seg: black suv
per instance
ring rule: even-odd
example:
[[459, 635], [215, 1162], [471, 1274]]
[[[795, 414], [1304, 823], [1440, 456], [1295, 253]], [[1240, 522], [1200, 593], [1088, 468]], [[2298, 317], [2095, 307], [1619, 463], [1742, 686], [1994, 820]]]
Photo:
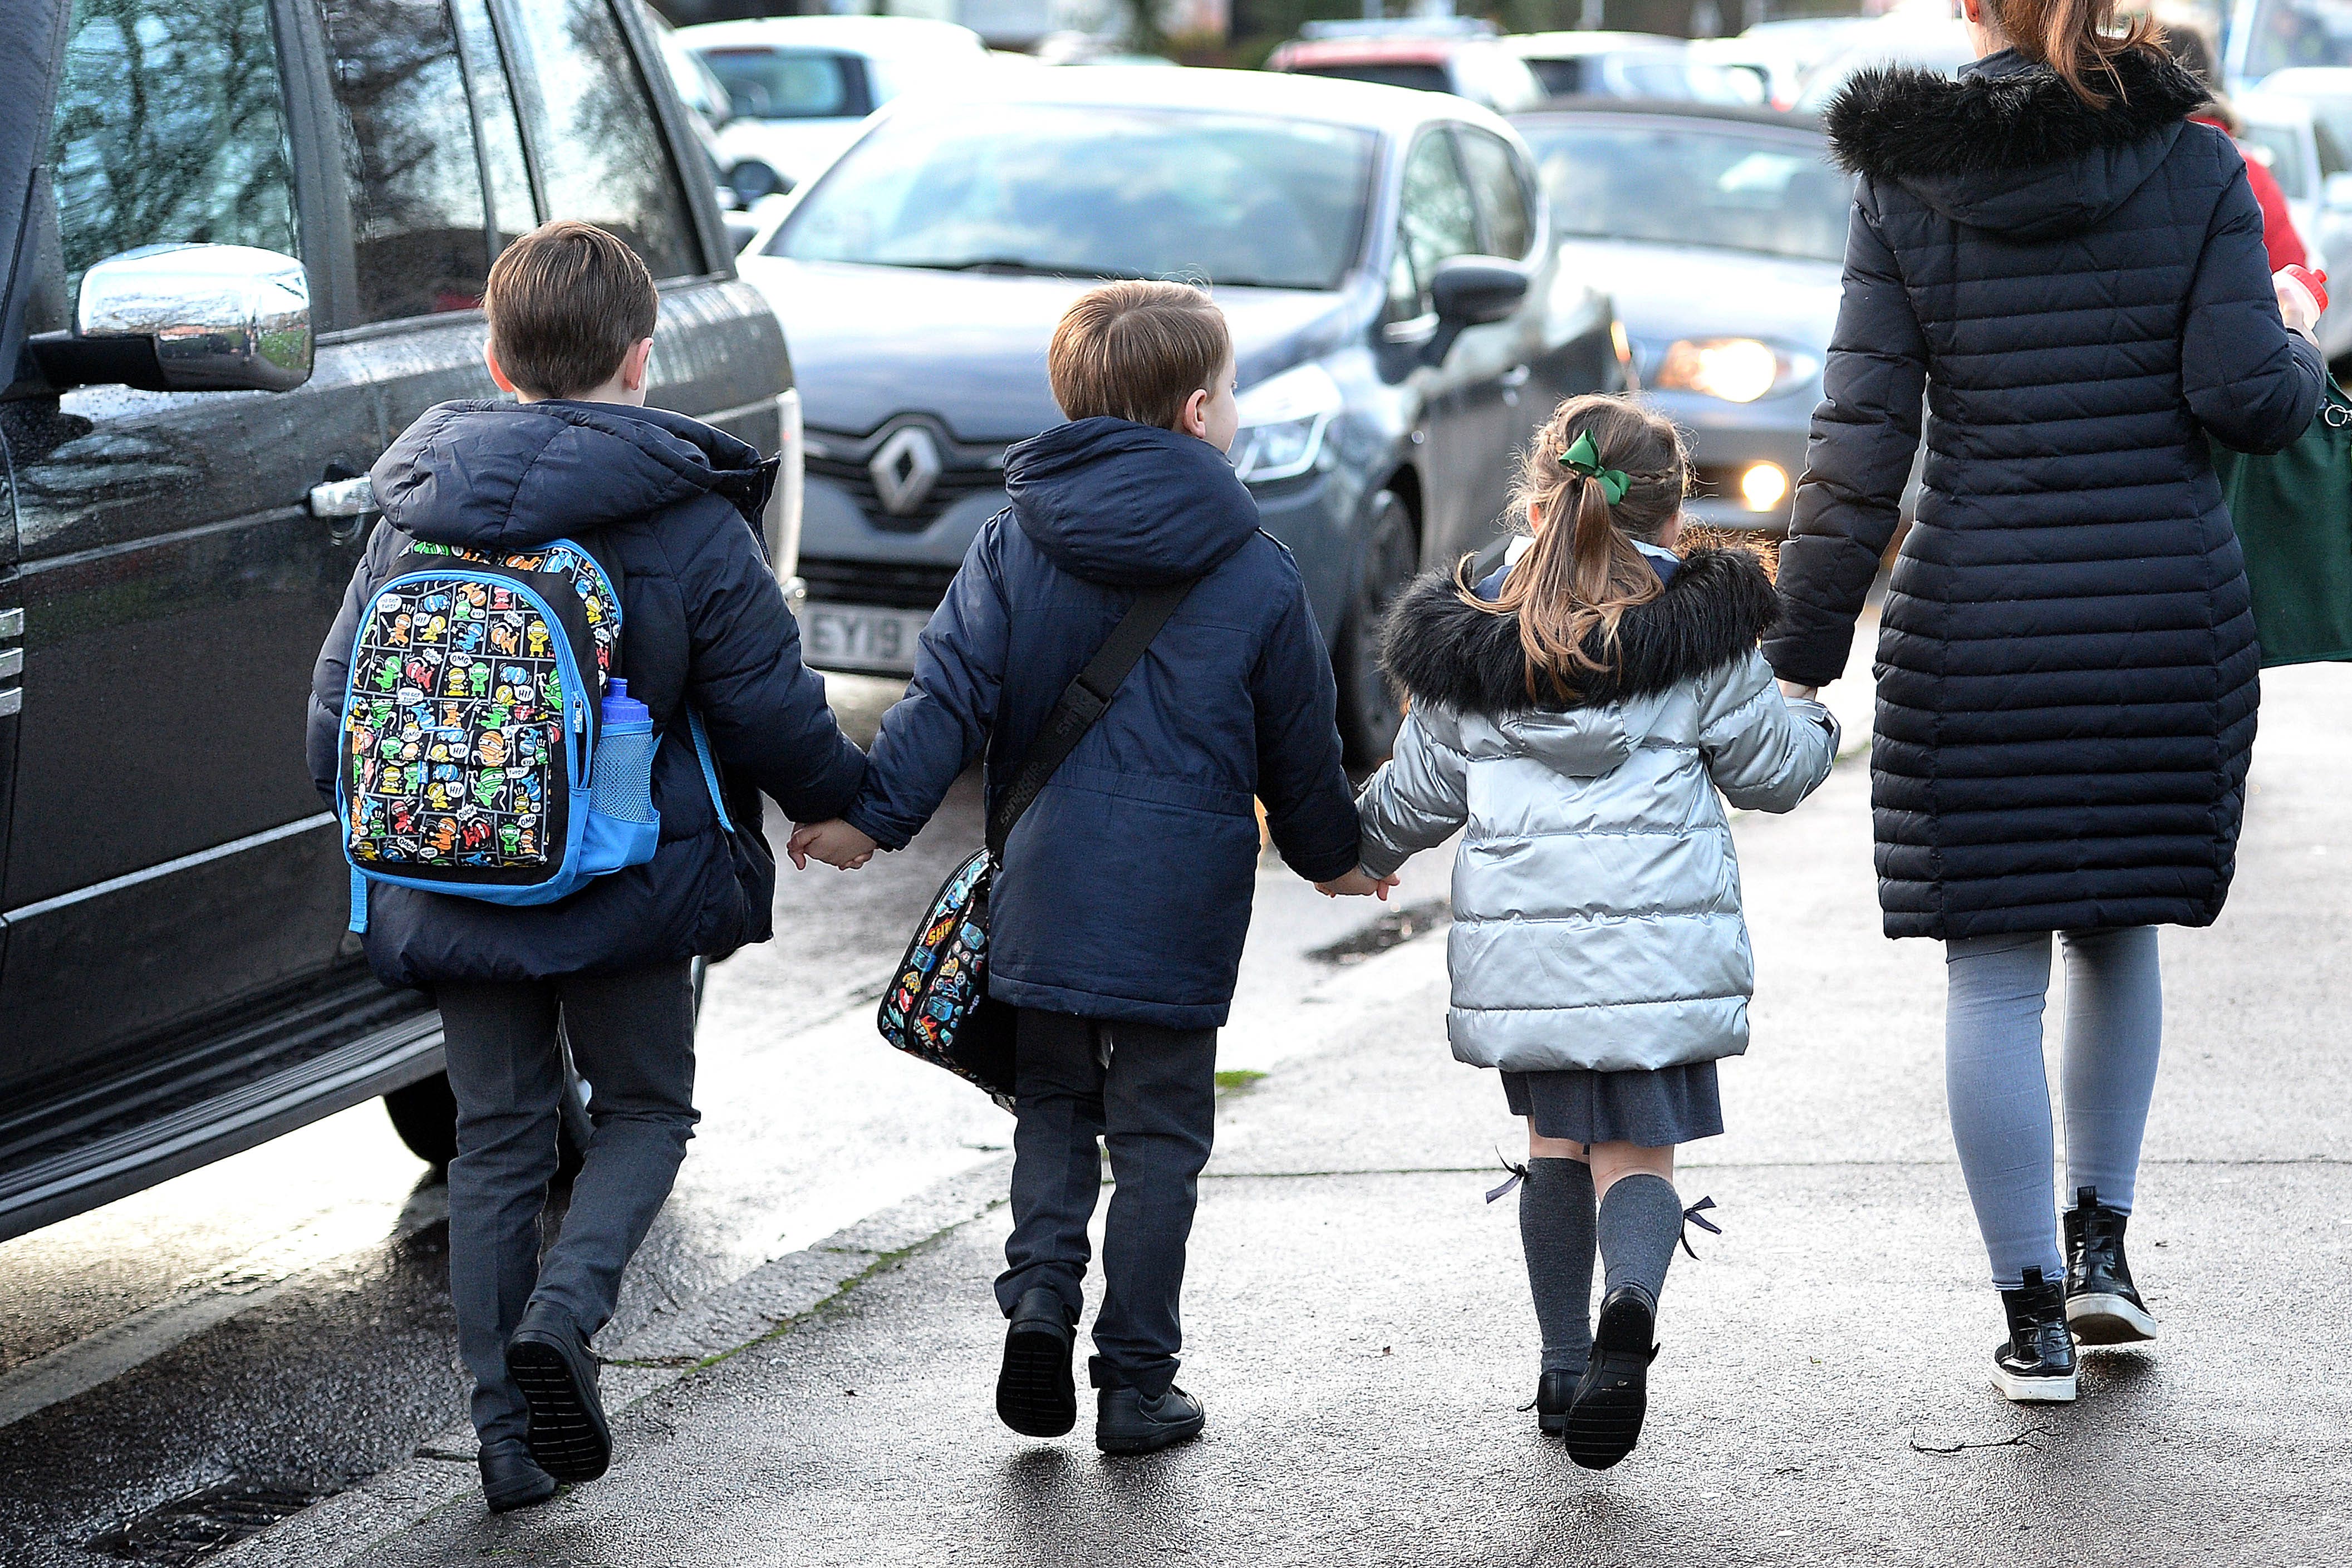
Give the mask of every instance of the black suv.
[[[662, 280], [653, 398], [775, 452], [798, 434], [781, 329], [759, 294], [735, 278], [717, 206], [687, 123], [634, 0], [13, 0], [0, 71], [0, 256], [7, 259], [0, 361], [15, 371], [0, 400], [0, 1239], [99, 1204], [378, 1094], [396, 1092], [418, 1152], [445, 1160], [449, 1134], [437, 1022], [421, 997], [385, 991], [358, 959], [334, 821], [311, 788], [302, 753], [309, 674], [372, 521], [364, 472], [394, 436], [431, 403], [488, 394], [478, 300], [498, 248], [549, 216], [593, 220], [625, 236]], [[792, 484], [770, 521], [780, 562], [793, 551]]]

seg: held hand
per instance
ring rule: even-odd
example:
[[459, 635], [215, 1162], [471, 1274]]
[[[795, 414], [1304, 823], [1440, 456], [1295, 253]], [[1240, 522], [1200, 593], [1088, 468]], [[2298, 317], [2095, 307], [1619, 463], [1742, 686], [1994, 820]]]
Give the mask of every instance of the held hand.
[[844, 871], [854, 871], [867, 863], [878, 846], [867, 835], [838, 819], [796, 827], [785, 847], [796, 869], [804, 870], [808, 860], [813, 858]]
[[2283, 320], [2289, 329], [2315, 342], [2315, 327], [2319, 312], [2318, 304], [2307, 287], [2289, 272], [2283, 270], [2273, 275], [2273, 286]]
[[1782, 678], [1778, 684], [1780, 693], [1787, 698], [1815, 700], [1820, 687], [1802, 685]]
[[1376, 880], [1360, 867], [1339, 878], [1316, 884], [1318, 891], [1328, 897], [1376, 895], [1383, 901], [1387, 900], [1390, 890], [1397, 884], [1398, 878], [1392, 875]]

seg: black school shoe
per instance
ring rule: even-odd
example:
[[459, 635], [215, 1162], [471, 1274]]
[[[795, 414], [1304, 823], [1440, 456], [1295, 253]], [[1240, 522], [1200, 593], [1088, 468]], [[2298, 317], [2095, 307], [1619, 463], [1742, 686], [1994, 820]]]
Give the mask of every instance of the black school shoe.
[[2135, 1288], [2125, 1254], [2124, 1239], [2128, 1213], [2099, 1203], [2095, 1186], [2078, 1188], [2075, 1207], [2063, 1215], [2068, 1261], [2065, 1292], [2065, 1317], [2075, 1337], [2084, 1346], [2108, 1346], [2146, 1342], [2155, 1338], [2156, 1322]]
[[1107, 1454], [1131, 1455], [1159, 1450], [1197, 1437], [1204, 1427], [1205, 1411], [1202, 1401], [1171, 1385], [1157, 1398], [1128, 1386], [1103, 1386], [1099, 1391], [1096, 1441], [1098, 1449]]
[[539, 1467], [557, 1480], [576, 1482], [594, 1479], [606, 1472], [611, 1458], [610, 1436], [599, 1394], [596, 1364], [583, 1336], [558, 1308], [542, 1303], [530, 1306], [506, 1348], [506, 1366], [521, 1391], [530, 1412], [528, 1449]]
[[1075, 1328], [1073, 1317], [1056, 1292], [1042, 1285], [1024, 1291], [1011, 1315], [996, 1394], [997, 1410], [1002, 1421], [1013, 1431], [1033, 1437], [1054, 1437], [1068, 1433], [1076, 1424], [1077, 1407], [1072, 1367]]
[[1628, 1281], [1609, 1291], [1602, 1300], [1589, 1361], [1566, 1418], [1564, 1436], [1568, 1454], [1580, 1467], [1599, 1470], [1615, 1466], [1636, 1446], [1646, 1409], [1646, 1375], [1658, 1349], [1654, 1341], [1655, 1302], [1641, 1286]]
[[528, 1445], [520, 1439], [508, 1438], [482, 1444], [478, 1460], [486, 1500], [490, 1512], [504, 1512], [539, 1504], [552, 1498], [560, 1483], [534, 1461]]
[[1580, 1375], [1574, 1370], [1549, 1369], [1541, 1373], [1533, 1408], [1538, 1412], [1539, 1431], [1548, 1436], [1558, 1436], [1565, 1432]]
[[2000, 1291], [2010, 1332], [2009, 1339], [1995, 1348], [1992, 1379], [1997, 1390], [2012, 1402], [2072, 1402], [2077, 1396], [2077, 1362], [2074, 1340], [2069, 1333], [2064, 1293], [2059, 1281], [2044, 1280], [2038, 1266], [2023, 1269], [2020, 1289]]

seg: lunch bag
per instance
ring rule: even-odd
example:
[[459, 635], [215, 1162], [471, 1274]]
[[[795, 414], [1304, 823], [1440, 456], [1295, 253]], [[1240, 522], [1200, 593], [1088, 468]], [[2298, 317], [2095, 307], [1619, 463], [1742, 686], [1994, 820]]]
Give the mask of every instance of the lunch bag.
[[2213, 462], [2242, 551], [2263, 667], [2352, 658], [2352, 400], [2330, 380], [2318, 413], [2301, 437], [2275, 455], [2250, 455], [2213, 445]]
[[877, 1027], [891, 1046], [957, 1074], [989, 1092], [1003, 1109], [1013, 1110], [1015, 1009], [989, 999], [986, 982], [990, 891], [1012, 831], [1085, 733], [1101, 717], [1125, 678], [1192, 586], [1186, 582], [1141, 592], [1097, 653], [1059, 696], [988, 820], [985, 846], [957, 867], [938, 889], [879, 1007]]
[[[352, 880], [352, 931], [366, 931], [368, 884], [374, 882], [510, 905], [537, 905], [563, 898], [593, 877], [651, 861], [658, 847], [660, 819], [651, 801], [651, 768], [659, 740], [647, 708], [627, 695], [625, 679], [615, 674], [624, 615], [615, 586], [585, 547], [562, 538], [526, 551], [498, 555], [411, 539], [361, 618], [350, 655], [336, 806]], [[699, 716], [688, 712], [688, 727], [723, 830], [732, 831]]]

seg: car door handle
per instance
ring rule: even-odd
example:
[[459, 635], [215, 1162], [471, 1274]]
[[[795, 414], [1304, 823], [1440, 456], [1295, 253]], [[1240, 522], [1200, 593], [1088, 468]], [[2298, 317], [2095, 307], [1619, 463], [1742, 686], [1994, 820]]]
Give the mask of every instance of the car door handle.
[[363, 475], [354, 477], [331, 480], [313, 486], [308, 493], [307, 503], [312, 517], [324, 519], [357, 517], [378, 511], [371, 477]]

